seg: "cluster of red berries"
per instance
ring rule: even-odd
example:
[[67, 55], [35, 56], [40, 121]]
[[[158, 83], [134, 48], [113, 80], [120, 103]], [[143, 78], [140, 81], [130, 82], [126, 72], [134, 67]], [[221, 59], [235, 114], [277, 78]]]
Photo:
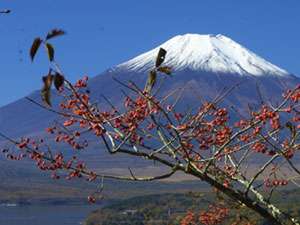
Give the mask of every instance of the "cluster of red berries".
[[267, 178], [264, 183], [266, 188], [281, 186], [286, 186], [288, 184], [288, 180], [282, 179], [275, 179], [271, 180], [270, 178]]
[[223, 206], [214, 205], [210, 205], [208, 210], [204, 212], [200, 213], [199, 220], [200, 223], [206, 225], [214, 225], [221, 224], [226, 218], [229, 214], [229, 209]]

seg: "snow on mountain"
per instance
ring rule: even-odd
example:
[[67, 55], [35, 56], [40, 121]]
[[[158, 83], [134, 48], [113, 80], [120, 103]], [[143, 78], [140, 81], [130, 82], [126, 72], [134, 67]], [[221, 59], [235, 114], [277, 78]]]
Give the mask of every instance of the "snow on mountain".
[[137, 72], [145, 72], [154, 67], [155, 59], [159, 48], [162, 47], [168, 51], [165, 64], [171, 67], [174, 71], [178, 71], [188, 69], [196, 71], [202, 71], [222, 73], [232, 73], [242, 75], [252, 75], [257, 76], [271, 74], [281, 76], [285, 76], [289, 74], [288, 72], [276, 66], [260, 57], [231, 39], [221, 34], [213, 35], [186, 34], [176, 36], [159, 46], [124, 63], [120, 64], [117, 68], [125, 69]]

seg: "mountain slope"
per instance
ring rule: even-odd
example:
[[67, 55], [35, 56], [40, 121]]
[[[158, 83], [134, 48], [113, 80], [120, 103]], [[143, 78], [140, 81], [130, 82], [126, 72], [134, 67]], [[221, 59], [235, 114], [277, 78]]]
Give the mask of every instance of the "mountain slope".
[[[300, 83], [299, 78], [265, 60], [227, 37], [220, 35], [209, 35], [187, 34], [173, 38], [152, 50], [114, 67], [91, 79], [89, 85], [93, 98], [102, 107], [105, 103], [104, 99], [100, 96], [104, 95], [116, 105], [122, 105], [123, 96], [120, 90], [125, 88], [112, 79], [114, 77], [125, 82], [129, 80], [133, 81], [143, 89], [149, 70], [153, 68], [158, 49], [162, 46], [167, 50], [166, 60], [164, 64], [173, 67], [173, 77], [159, 76], [159, 80], [164, 80], [161, 86], [161, 95], [166, 94], [175, 89], [183, 89], [182, 99], [178, 105], [179, 109], [183, 111], [189, 107], [198, 108], [201, 99], [212, 99], [225, 88], [237, 87], [226, 98], [222, 104], [230, 108], [233, 107], [246, 115], [249, 104], [253, 108], [263, 101], [270, 101], [275, 104], [280, 98], [283, 91], [288, 87], [293, 87]], [[20, 100], [0, 108], [0, 131], [14, 137], [39, 135], [57, 116], [44, 110], [24, 99]], [[99, 142], [93, 141], [88, 152], [82, 154], [94, 167], [111, 168], [113, 164], [115, 169], [127, 167], [128, 164], [140, 167], [148, 165], [137, 159], [109, 155], [101, 149]], [[29, 97], [40, 101], [40, 92], [35, 92]], [[53, 105], [58, 105], [59, 99], [54, 93]]]

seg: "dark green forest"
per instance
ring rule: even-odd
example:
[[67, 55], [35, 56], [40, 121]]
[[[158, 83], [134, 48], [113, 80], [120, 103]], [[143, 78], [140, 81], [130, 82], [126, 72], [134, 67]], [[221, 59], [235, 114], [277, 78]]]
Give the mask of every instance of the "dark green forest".
[[[160, 194], [133, 197], [128, 199], [115, 201], [108, 205], [91, 213], [86, 220], [85, 225], [117, 225], [121, 224], [126, 225], [179, 225], [181, 220], [185, 215], [188, 210], [190, 210], [196, 213], [205, 210], [212, 201], [222, 201], [223, 196], [219, 196], [216, 200], [216, 195], [211, 192], [186, 192], [188, 193]], [[299, 218], [300, 212], [299, 207], [300, 195], [300, 191], [289, 190], [284, 192], [282, 196], [273, 195], [274, 201], [278, 202], [281, 209], [287, 209], [294, 216]], [[226, 225], [232, 224], [232, 222], [237, 220], [238, 217], [248, 219], [251, 224], [265, 225], [269, 224], [245, 207], [237, 210], [232, 209], [226, 221]]]

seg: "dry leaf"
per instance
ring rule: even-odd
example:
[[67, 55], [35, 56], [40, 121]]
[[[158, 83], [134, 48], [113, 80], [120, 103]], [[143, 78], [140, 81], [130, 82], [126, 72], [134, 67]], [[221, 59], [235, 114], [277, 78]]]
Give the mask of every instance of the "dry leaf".
[[60, 36], [65, 34], [65, 31], [58, 29], [54, 29], [52, 30], [47, 34], [46, 39], [47, 40], [48, 40], [55, 37]]
[[158, 67], [164, 62], [167, 51], [165, 49], [161, 48], [160, 47], [156, 60], [156, 67]]
[[43, 101], [49, 106], [51, 106], [51, 99], [50, 101], [51, 95], [51, 88], [53, 80], [53, 75], [49, 73], [46, 77], [45, 75], [43, 78], [42, 77], [44, 85], [41, 91], [41, 96]]
[[38, 38], [34, 39], [34, 40], [30, 49], [30, 56], [32, 61], [33, 61], [36, 54], [42, 42], [42, 39]]
[[57, 90], [59, 90], [62, 85], [64, 84], [64, 80], [65, 80], [63, 75], [62, 75], [58, 73], [57, 72], [54, 76], [54, 85]]
[[46, 46], [49, 60], [52, 61], [53, 61], [54, 57], [54, 49], [52, 45], [48, 43], [46, 43]]
[[171, 68], [166, 66], [162, 67], [160, 67], [159, 66], [158, 71], [164, 73], [168, 75], [171, 75]]

